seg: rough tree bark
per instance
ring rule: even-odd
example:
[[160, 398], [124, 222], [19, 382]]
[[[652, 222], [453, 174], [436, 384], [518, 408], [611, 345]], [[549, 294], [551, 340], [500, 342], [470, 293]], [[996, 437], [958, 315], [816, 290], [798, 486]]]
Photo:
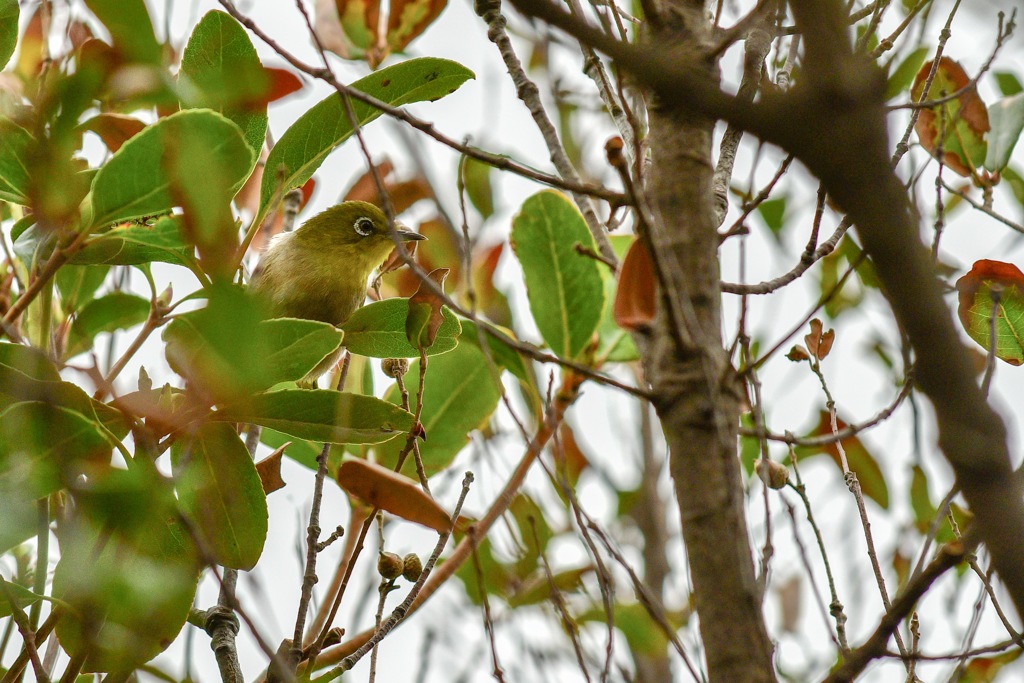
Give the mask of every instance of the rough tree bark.
[[[652, 160], [646, 194], [653, 216], [649, 231], [663, 291], [676, 293], [662, 297], [663, 305], [643, 359], [655, 398], [654, 403], [670, 449], [670, 462], [710, 681], [774, 682], [773, 649], [764, 624], [744, 512], [744, 499], [737, 453], [737, 433], [742, 395], [722, 343], [717, 228], [714, 212], [712, 146], [714, 120], [654, 95], [650, 112], [650, 142]], [[708, 51], [712, 31], [701, 2], [677, 0], [665, 4], [644, 41], [646, 47], [702, 70], [710, 81], [717, 82], [717, 67], [700, 56]]]

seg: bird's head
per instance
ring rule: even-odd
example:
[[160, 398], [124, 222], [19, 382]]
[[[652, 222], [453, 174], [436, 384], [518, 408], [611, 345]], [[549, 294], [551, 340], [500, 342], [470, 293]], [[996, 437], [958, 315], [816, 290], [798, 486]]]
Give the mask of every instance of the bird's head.
[[396, 222], [393, 234], [389, 228], [387, 217], [379, 208], [369, 203], [360, 201], [348, 201], [329, 208], [307, 220], [297, 232], [296, 236], [325, 250], [340, 249], [347, 253], [354, 252], [378, 265], [386, 258], [395, 245], [394, 238], [404, 241], [423, 240], [423, 236]]

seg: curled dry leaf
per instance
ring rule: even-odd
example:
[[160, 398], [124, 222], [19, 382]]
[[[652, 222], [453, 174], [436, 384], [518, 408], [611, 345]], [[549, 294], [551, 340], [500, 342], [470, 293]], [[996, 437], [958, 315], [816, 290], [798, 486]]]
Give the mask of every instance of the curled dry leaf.
[[804, 337], [807, 349], [817, 360], [822, 361], [829, 353], [835, 340], [835, 332], [833, 328], [823, 333], [823, 323], [816, 318], [810, 321], [811, 332]]
[[286, 484], [281, 475], [281, 463], [284, 452], [293, 442], [289, 441], [282, 445], [269, 455], [255, 465], [258, 474], [265, 494], [269, 494], [284, 487]]
[[655, 319], [656, 311], [656, 284], [653, 265], [650, 255], [639, 239], [631, 244], [621, 265], [619, 273], [619, 280], [613, 307], [613, 314], [616, 324], [623, 329], [635, 331], [649, 328]]
[[374, 463], [359, 459], [347, 459], [339, 466], [337, 477], [338, 484], [349, 493], [371, 505], [409, 521], [417, 523], [442, 533], [450, 531], [452, 523], [447, 512], [412, 480]]
[[794, 362], [801, 362], [809, 360], [811, 356], [805, 348], [801, 345], [794, 345], [786, 355], [787, 359]]

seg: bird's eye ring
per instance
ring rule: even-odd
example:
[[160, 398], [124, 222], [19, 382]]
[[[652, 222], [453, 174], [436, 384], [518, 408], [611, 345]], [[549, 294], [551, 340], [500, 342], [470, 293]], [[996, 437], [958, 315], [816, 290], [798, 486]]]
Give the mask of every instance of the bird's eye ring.
[[360, 217], [354, 222], [353, 226], [357, 234], [365, 237], [373, 233], [374, 229], [374, 225], [371, 219], [364, 217]]

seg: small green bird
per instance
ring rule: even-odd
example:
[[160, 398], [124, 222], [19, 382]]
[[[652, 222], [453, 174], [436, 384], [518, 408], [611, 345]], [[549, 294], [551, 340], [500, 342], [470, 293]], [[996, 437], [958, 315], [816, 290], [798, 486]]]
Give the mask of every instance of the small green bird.
[[[345, 322], [364, 301], [369, 277], [385, 260], [395, 246], [386, 216], [378, 207], [363, 201], [348, 201], [327, 209], [311, 218], [295, 231], [278, 235], [271, 242], [251, 278], [252, 293], [268, 303], [274, 315], [326, 322], [337, 326]], [[395, 234], [402, 241], [418, 241], [426, 238], [396, 223]], [[325, 360], [305, 378], [314, 380], [338, 360], [336, 356]]]

